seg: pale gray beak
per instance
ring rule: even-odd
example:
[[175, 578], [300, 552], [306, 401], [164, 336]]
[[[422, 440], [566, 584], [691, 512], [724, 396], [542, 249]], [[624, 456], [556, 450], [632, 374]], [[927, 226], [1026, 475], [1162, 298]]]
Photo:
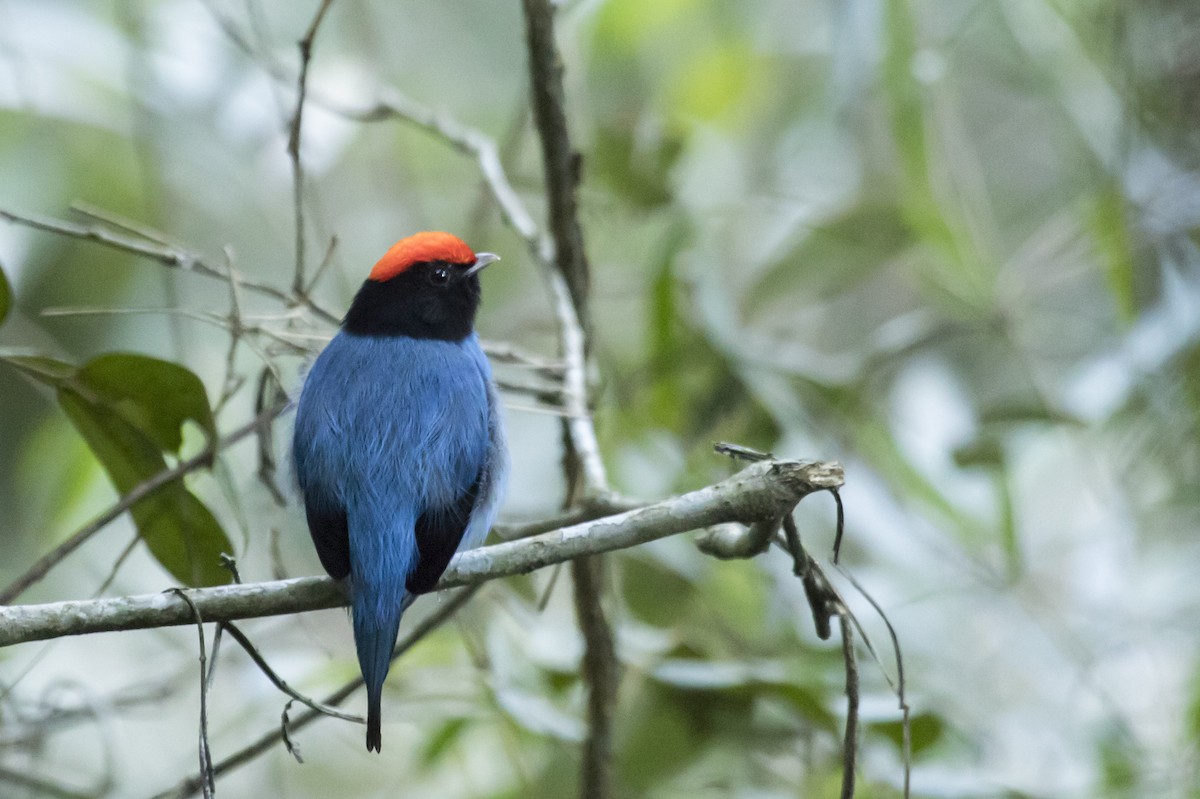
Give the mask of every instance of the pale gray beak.
[[473, 265], [464, 273], [464, 277], [468, 277], [479, 272], [490, 264], [501, 260], [500, 256], [492, 253], [483, 252], [476, 254], [476, 259]]

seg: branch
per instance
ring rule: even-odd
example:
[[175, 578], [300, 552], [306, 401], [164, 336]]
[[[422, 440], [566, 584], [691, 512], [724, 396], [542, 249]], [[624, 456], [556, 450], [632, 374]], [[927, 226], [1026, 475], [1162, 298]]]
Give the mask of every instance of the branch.
[[292, 292], [299, 297], [305, 293], [305, 230], [303, 206], [303, 191], [304, 175], [300, 152], [303, 112], [307, 91], [307, 80], [314, 42], [320, 26], [333, 0], [322, 0], [305, 35], [298, 43], [301, 61], [299, 76], [297, 83], [297, 98], [294, 114], [291, 122], [287, 150], [292, 165], [295, 238], [295, 262]]
[[550, 230], [556, 244], [555, 258], [558, 270], [567, 282], [574, 306], [585, 330], [590, 327], [586, 313], [589, 284], [588, 267], [580, 228], [577, 218], [576, 188], [579, 180], [580, 158], [571, 146], [565, 112], [561, 62], [554, 40], [553, 4], [549, 0], [524, 0], [527, 46], [529, 53], [533, 112], [542, 145]]
[[208, 738], [208, 726], [207, 703], [208, 683], [207, 658], [202, 613], [183, 589], [171, 589], [191, 610], [198, 633], [200, 692], [199, 725], [198, 754], [204, 794], [205, 799], [212, 799], [215, 794], [215, 786], [212, 771], [212, 761]]
[[854, 650], [853, 635], [854, 626], [851, 615], [845, 606], [839, 606], [837, 613], [839, 617], [846, 677], [847, 714], [843, 746], [843, 772], [840, 799], [854, 799], [856, 768], [858, 746], [859, 694], [859, 678], [857, 660]]
[[[607, 477], [590, 411], [587, 374], [589, 316], [588, 305], [589, 274], [581, 227], [578, 222], [576, 197], [580, 159], [571, 145], [564, 106], [561, 61], [555, 44], [553, 9], [549, 0], [524, 0], [533, 114], [541, 141], [550, 230], [555, 244], [555, 271], [547, 271], [559, 328], [560, 346], [565, 365], [563, 385], [565, 449], [563, 463], [568, 485], [568, 506], [608, 494]], [[576, 614], [585, 644], [581, 673], [587, 688], [588, 733], [583, 750], [580, 796], [586, 799], [605, 799], [612, 794], [612, 726], [619, 682], [619, 671], [612, 631], [602, 606], [605, 569], [601, 557], [587, 557], [572, 562]]]
[[[505, 542], [459, 554], [438, 584], [440, 590], [528, 572], [570, 559], [629, 547], [722, 522], [777, 517], [809, 494], [842, 486], [843, 471], [838, 463], [777, 461], [757, 463], [719, 483], [639, 509], [516, 541]], [[0, 607], [0, 646], [88, 633], [175, 626], [194, 622], [194, 615], [188, 604], [170, 593]], [[189, 596], [206, 621], [220, 622], [344, 606], [347, 601], [338, 586], [327, 577], [306, 577], [287, 580], [187, 590]]]
[[305, 296], [294, 296], [271, 285], [248, 279], [239, 274], [232, 275], [205, 262], [199, 255], [180, 248], [140, 238], [133, 238], [115, 233], [101, 226], [76, 224], [66, 221], [16, 213], [0, 207], [0, 220], [39, 230], [97, 243], [110, 248], [151, 259], [169, 268], [177, 268], [221, 280], [236, 278], [240, 286], [261, 295], [270, 297], [288, 305], [300, 304], [327, 323], [337, 324], [340, 319]]
[[576, 616], [585, 641], [581, 670], [581, 675], [587, 688], [587, 707], [588, 731], [583, 750], [580, 795], [586, 799], [600, 799], [611, 795], [613, 750], [613, 724], [619, 680], [619, 670], [611, 626], [605, 617], [600, 599], [604, 590], [605, 562], [600, 556], [578, 558], [572, 562], [572, 572]]

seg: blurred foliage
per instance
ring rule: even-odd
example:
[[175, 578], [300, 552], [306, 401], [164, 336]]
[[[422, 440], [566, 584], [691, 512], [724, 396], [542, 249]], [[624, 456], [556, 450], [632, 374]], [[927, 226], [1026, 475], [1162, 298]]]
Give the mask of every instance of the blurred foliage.
[[[846, 563], [887, 610], [905, 648], [917, 796], [1200, 797], [1200, 591], [1192, 574], [1200, 545], [1200, 132], [1200, 5], [1191, 0], [852, 0], [840, 4], [803, 0], [602, 0], [561, 4], [559, 24], [572, 132], [583, 155], [582, 222], [594, 271], [599, 435], [617, 487], [650, 498], [701, 486], [731, 471], [709, 444], [726, 439], [789, 457], [840, 459], [848, 469]], [[91, 223], [82, 200], [270, 285], [288, 286], [294, 266], [286, 129], [292, 104], [296, 49], [316, 2], [10, 3], [0, 9], [0, 208]], [[317, 348], [330, 327], [246, 291], [240, 302], [245, 329], [231, 350], [229, 286], [86, 242], [0, 224], [0, 346], [56, 392], [59, 408], [17, 370], [0, 368], [0, 500], [5, 582], [113, 500], [97, 459], [119, 493], [251, 417], [254, 379], [266, 362], [290, 392], [304, 361], [279, 340]], [[371, 262], [399, 236], [419, 228], [453, 229], [506, 261], [488, 274], [480, 331], [535, 351], [554, 352], [552, 315], [520, 243], [482, 193], [476, 165], [434, 137], [403, 123], [348, 121], [336, 108], [368, 108], [387, 86], [497, 138], [512, 182], [540, 216], [540, 161], [528, 118], [520, 4], [335, 3], [316, 46], [304, 133], [310, 266], [339, 238], [314, 299], [340, 314]], [[624, 665], [616, 747], [622, 797], [837, 796], [844, 700], [840, 649], [814, 637], [800, 587], [775, 552], [752, 563], [712, 563], [681, 537], [613, 557], [610, 605]], [[400, 773], [411, 795], [497, 797], [574, 795], [583, 714], [576, 635], [565, 575], [537, 574], [488, 587], [460, 622], [423, 641], [391, 678], [384, 763], [364, 762], [359, 729], [328, 721], [300, 732], [306, 766], [277, 750], [219, 782], [231, 795], [390, 796]], [[5, 721], [73, 707], [53, 688], [70, 680], [93, 707], [140, 687], [149, 657], [177, 690], [142, 717], [122, 710], [47, 733], [38, 758], [0, 741], [0, 766], [77, 784], [107, 776], [109, 795], [152, 795], [194, 769], [193, 630], [70, 640], [0, 653]], [[166, 487], [132, 514], [147, 547], [119, 565], [109, 594], [161, 590], [166, 569], [184, 583], [225, 580], [194, 565], [233, 550], [246, 580], [319, 571], [297, 507], [277, 508], [247, 445], [221, 454], [215, 470]], [[840, 583], [883, 664], [865, 652], [860, 798], [899, 796], [901, 734], [886, 632], [848, 585]], [[246, 625], [265, 655], [299, 689], [320, 695], [356, 672], [344, 613]], [[516, 465], [507, 516], [548, 516], [560, 505], [557, 421], [511, 396], [508, 418]], [[273, 725], [283, 700], [248, 664], [223, 654], [209, 709], [216, 752], [231, 752]], [[129, 536], [107, 530], [23, 600], [91, 596], [111, 573]], [[833, 506], [813, 497], [797, 513], [809, 549], [827, 551]], [[118, 315], [41, 316], [58, 306], [122, 310]], [[224, 536], [231, 523], [247, 531], [236, 546]]]
[[11, 307], [12, 301], [11, 289], [7, 279], [2, 269], [0, 269], [0, 323], [2, 323], [9, 313]]

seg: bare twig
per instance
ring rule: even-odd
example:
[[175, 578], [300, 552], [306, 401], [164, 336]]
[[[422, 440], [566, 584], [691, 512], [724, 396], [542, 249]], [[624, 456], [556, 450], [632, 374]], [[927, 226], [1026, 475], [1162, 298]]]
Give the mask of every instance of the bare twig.
[[218, 413], [240, 388], [245, 379], [236, 373], [236, 358], [239, 345], [245, 332], [238, 279], [233, 269], [234, 260], [231, 247], [224, 247], [223, 252], [229, 276], [230, 309], [227, 318], [229, 334], [229, 343], [226, 355], [225, 369], [221, 394], [213, 412]]
[[305, 236], [303, 187], [304, 175], [300, 151], [303, 113], [307, 91], [307, 80], [315, 39], [320, 26], [333, 0], [322, 0], [305, 35], [298, 43], [300, 54], [300, 69], [297, 84], [297, 97], [295, 109], [291, 122], [287, 150], [292, 166], [295, 233], [295, 263], [292, 290], [296, 296], [304, 296], [306, 288], [305, 273]]
[[318, 266], [304, 290], [305, 297], [313, 291], [334, 259], [334, 255], [337, 249], [339, 242], [339, 237], [333, 234], [330, 239], [324, 255]]
[[113, 505], [75, 533], [53, 550], [42, 557], [29, 569], [0, 592], [0, 605], [8, 605], [28, 588], [43, 578], [49, 571], [93, 536], [134, 505], [159, 489], [191, 472], [210, 465], [215, 454], [221, 452], [249, 435], [280, 412], [284, 406], [275, 406], [262, 412], [255, 419], [221, 439], [212, 447], [197, 455], [155, 475], [132, 489]]
[[[477, 591], [481, 586], [475, 585], [457, 592], [446, 601], [439, 603], [435, 612], [425, 619], [399, 642], [392, 655], [393, 661], [404, 654], [423, 638], [449, 620]], [[215, 764], [213, 771], [214, 776], [219, 776], [243, 766], [283, 740], [284, 734], [282, 727], [278, 726], [234, 754]], [[174, 788], [158, 795], [154, 799], [183, 799], [192, 796], [202, 788], [203, 776], [198, 774], [190, 777]], [[340, 705], [347, 698], [363, 686], [363, 679], [359, 677], [348, 682], [325, 698], [320, 704], [327, 707]], [[289, 735], [298, 731], [325, 714], [310, 708], [291, 720], [288, 726]]]
[[[274, 451], [273, 424], [268, 423], [259, 427], [257, 433], [258, 479], [271, 495], [277, 505], [284, 508], [287, 504], [287, 500], [275, 481], [276, 466]], [[255, 398], [255, 413], [261, 413], [265, 408], [286, 404], [288, 399], [274, 372], [265, 368], [260, 372]]]
[[110, 226], [135, 235], [166, 247], [176, 246], [164, 233], [141, 222], [85, 201], [75, 200], [70, 205], [70, 209]]
[[[607, 477], [590, 411], [587, 379], [589, 274], [582, 232], [577, 216], [576, 194], [581, 162], [571, 145], [565, 112], [562, 68], [554, 37], [554, 14], [550, 0], [523, 0], [531, 86], [532, 109], [542, 149], [550, 232], [554, 241], [555, 271], [546, 270], [559, 327], [560, 346], [565, 366], [563, 396], [567, 413], [564, 419], [565, 466], [568, 488], [568, 505], [608, 493]], [[576, 614], [585, 644], [581, 674], [587, 689], [588, 732], [583, 751], [580, 791], [582, 799], [605, 799], [612, 795], [612, 727], [619, 680], [619, 669], [611, 630], [602, 606], [605, 565], [600, 556], [577, 559], [572, 565]]]
[[[229, 275], [205, 262], [200, 256], [176, 247], [156, 243], [141, 236], [135, 238], [115, 233], [103, 227], [79, 225], [70, 222], [14, 212], [0, 208], [0, 220], [48, 232], [97, 243], [114, 249], [148, 258], [168, 267], [191, 271], [210, 278], [228, 280]], [[277, 300], [286, 305], [300, 304], [326, 323], [337, 324], [338, 318], [318, 305], [306, 296], [296, 297], [271, 285], [251, 280], [239, 275], [238, 279], [241, 285], [248, 290]]]
[[[842, 484], [842, 470], [835, 464], [778, 461], [757, 463], [717, 484], [637, 509], [516, 541], [505, 542], [462, 553], [453, 560], [439, 584], [441, 590], [519, 574], [578, 557], [621, 549], [721, 522], [773, 516], [794, 505], [806, 495]], [[0, 646], [77, 634], [179, 625], [192, 622], [188, 606], [167, 594], [146, 595], [21, 606], [0, 606]], [[346, 600], [340, 589], [328, 577], [306, 577], [289, 580], [191, 589], [187, 593], [210, 623], [343, 606]]]
[[79, 790], [60, 785], [45, 778], [39, 777], [22, 770], [12, 769], [0, 765], [0, 784], [5, 783], [29, 790], [32, 795], [43, 797], [53, 797], [57, 799], [93, 799], [98, 793], [94, 790]]
[[888, 676], [873, 647], [863, 631], [859, 630], [870, 652], [880, 666], [888, 682], [896, 693], [902, 716], [902, 754], [904, 770], [903, 785], [903, 799], [909, 799], [911, 792], [911, 770], [912, 762], [911, 739], [911, 711], [907, 701], [905, 669], [899, 637], [887, 614], [874, 598], [847, 569], [837, 564], [838, 570], [872, 607], [883, 622], [888, 632], [892, 645], [897, 673], [895, 682]]
[[571, 456], [578, 460], [580, 486], [574, 497], [586, 501], [594, 497], [605, 495], [609, 490], [606, 473], [589, 407], [586, 362], [586, 343], [585, 330], [573, 304], [565, 281], [559, 274], [552, 274], [550, 279], [556, 313], [559, 319], [561, 348], [565, 366], [563, 384], [563, 400], [567, 413], [565, 421], [568, 443], [571, 449]]
[[279, 690], [298, 702], [320, 713], [363, 725], [366, 721], [360, 716], [344, 713], [305, 696], [289, 686], [270, 666], [247, 636], [233, 622], [225, 622], [218, 626], [227, 632], [242, 648], [260, 670]]
[[576, 614], [585, 642], [581, 671], [584, 683], [588, 686], [587, 703], [588, 732], [584, 745], [581, 776], [580, 796], [586, 799], [605, 797], [611, 795], [613, 747], [613, 724], [619, 681], [619, 669], [611, 627], [604, 614], [601, 600], [606, 563], [600, 555], [572, 560], [572, 577], [575, 583], [574, 597]]
[[773, 454], [762, 452], [746, 446], [729, 442], [719, 441], [713, 443], [713, 448], [716, 453], [720, 454], [727, 455], [733, 459], [751, 461], [767, 460], [775, 458]]
[[207, 695], [208, 681], [205, 634], [201, 612], [193, 601], [183, 589], [174, 588], [168, 590], [180, 598], [190, 609], [198, 632], [199, 646], [200, 698], [199, 725], [199, 743], [198, 743], [201, 785], [205, 799], [213, 799], [215, 788], [213, 766], [208, 740]]
[[839, 618], [846, 678], [847, 714], [843, 747], [843, 773], [841, 793], [841, 799], [853, 799], [855, 789], [859, 708], [859, 675], [856, 655], [854, 650], [853, 635], [854, 626], [851, 621], [851, 615], [845, 605], [840, 605], [837, 612]]
[[561, 60], [554, 41], [554, 9], [550, 0], [523, 0], [531, 81], [533, 116], [541, 138], [550, 228], [556, 246], [555, 259], [558, 271], [566, 281], [581, 324], [586, 331], [590, 327], [587, 309], [589, 286], [588, 266], [577, 216], [576, 191], [580, 173], [580, 155], [571, 147], [565, 110]]

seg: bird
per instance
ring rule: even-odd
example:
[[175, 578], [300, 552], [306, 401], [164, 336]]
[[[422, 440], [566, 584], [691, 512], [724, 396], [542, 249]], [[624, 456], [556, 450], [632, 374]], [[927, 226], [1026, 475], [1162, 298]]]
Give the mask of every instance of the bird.
[[496, 386], [473, 324], [481, 300], [480, 271], [500, 258], [493, 253], [474, 253], [462, 239], [443, 231], [426, 231], [398, 240], [375, 264], [354, 297], [338, 331], [308, 369], [297, 404], [293, 440], [293, 463], [311, 537], [323, 569], [349, 592], [353, 632], [368, 703], [366, 748], [381, 751], [381, 700], [401, 617], [417, 596], [433, 589], [455, 553], [481, 544], [494, 522], [507, 480], [509, 463]]

